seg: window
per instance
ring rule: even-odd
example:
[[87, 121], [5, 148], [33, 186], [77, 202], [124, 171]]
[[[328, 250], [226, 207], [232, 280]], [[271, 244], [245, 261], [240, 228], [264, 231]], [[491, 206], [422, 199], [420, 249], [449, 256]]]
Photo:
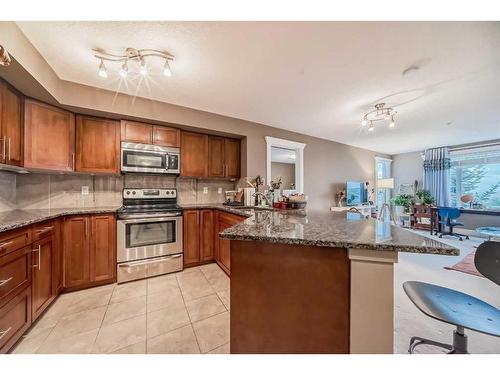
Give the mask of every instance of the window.
[[463, 206], [468, 208], [469, 204], [461, 202], [460, 197], [471, 194], [474, 198], [473, 202], [481, 205], [485, 208], [500, 209], [500, 146], [487, 146], [489, 147], [471, 148], [471, 149], [451, 151], [451, 180], [450, 189], [451, 205], [459, 207]]
[[[391, 178], [391, 164], [393, 160], [379, 157], [375, 157], [376, 175], [376, 181], [383, 179]], [[389, 203], [391, 193], [390, 189], [384, 188], [378, 188], [378, 184], [376, 184], [376, 205], [379, 213], [381, 208], [384, 203]]]

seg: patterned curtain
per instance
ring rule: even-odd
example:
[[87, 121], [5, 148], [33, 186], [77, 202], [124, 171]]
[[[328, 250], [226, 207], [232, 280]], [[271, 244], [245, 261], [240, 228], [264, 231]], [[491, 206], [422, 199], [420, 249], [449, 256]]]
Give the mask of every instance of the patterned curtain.
[[442, 147], [440, 148], [429, 149], [425, 151], [424, 166], [424, 189], [429, 190], [435, 199], [438, 206], [449, 206], [450, 202], [450, 171], [451, 165], [449, 147]]

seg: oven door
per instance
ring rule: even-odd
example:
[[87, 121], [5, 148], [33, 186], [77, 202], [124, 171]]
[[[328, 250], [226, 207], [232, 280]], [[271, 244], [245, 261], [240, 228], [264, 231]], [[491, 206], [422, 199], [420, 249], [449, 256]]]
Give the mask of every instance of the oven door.
[[182, 226], [182, 216], [170, 217], [148, 218], [117, 220], [117, 263], [129, 261], [182, 253], [183, 252], [182, 239], [183, 235]]
[[122, 148], [121, 153], [121, 172], [161, 173], [167, 173], [167, 154], [160, 151], [133, 149]]

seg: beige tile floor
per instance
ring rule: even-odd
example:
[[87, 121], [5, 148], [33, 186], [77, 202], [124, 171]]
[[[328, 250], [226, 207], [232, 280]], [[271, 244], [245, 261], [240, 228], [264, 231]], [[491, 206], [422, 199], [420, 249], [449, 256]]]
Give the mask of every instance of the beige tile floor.
[[119, 354], [172, 353], [210, 353], [229, 354], [229, 279], [215, 263], [193, 268], [177, 273], [118, 285], [114, 284], [61, 295], [57, 299], [27, 333], [14, 350], [14, 354], [33, 354], [37, 353], [52, 354], [80, 354], [103, 353]]

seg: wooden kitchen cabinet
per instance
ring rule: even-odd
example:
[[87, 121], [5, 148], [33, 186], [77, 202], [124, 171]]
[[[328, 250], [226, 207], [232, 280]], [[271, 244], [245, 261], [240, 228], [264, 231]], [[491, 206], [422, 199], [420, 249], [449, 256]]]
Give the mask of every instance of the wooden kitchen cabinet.
[[87, 215], [75, 216], [65, 219], [64, 228], [64, 288], [73, 290], [75, 289], [89, 287], [115, 281], [116, 277], [116, 223], [114, 214], [97, 214], [95, 215]]
[[92, 282], [114, 281], [116, 277], [116, 222], [114, 214], [100, 214], [91, 216], [90, 271], [90, 278]]
[[222, 178], [235, 179], [240, 177], [241, 162], [240, 149], [240, 141], [241, 140], [216, 136], [209, 136], [208, 143], [208, 177]]
[[213, 210], [209, 209], [203, 209], [199, 211], [200, 219], [200, 258], [200, 262], [212, 261], [214, 258], [214, 230], [213, 230], [215, 222], [214, 221], [214, 214]]
[[6, 83], [0, 81], [0, 163], [17, 166], [23, 166], [23, 123], [22, 119], [23, 115], [23, 106], [24, 100], [22, 95], [12, 87]]
[[209, 153], [208, 157], [209, 165], [209, 169], [208, 176], [213, 177], [224, 178], [226, 170], [225, 167], [225, 140], [223, 137], [213, 136], [209, 136]]
[[188, 266], [200, 263], [200, 214], [199, 210], [194, 209], [190, 210], [183, 210], [183, 240], [184, 266]]
[[182, 131], [181, 134], [181, 176], [194, 177], [208, 177], [208, 135], [198, 133], [186, 132]]
[[112, 120], [79, 115], [76, 115], [76, 171], [80, 172], [95, 173], [120, 174], [120, 122]]
[[90, 253], [88, 237], [90, 227], [89, 218], [86, 214], [81, 216], [73, 216], [65, 219], [64, 226], [64, 261], [63, 265], [64, 271], [64, 288], [73, 288], [90, 283]]
[[225, 171], [225, 177], [232, 179], [240, 178], [241, 160], [240, 144], [240, 140], [236, 139], [229, 138], [225, 138], [224, 149]]
[[27, 168], [61, 171], [73, 171], [75, 166], [75, 119], [73, 113], [39, 102], [27, 98], [24, 106], [25, 110], [24, 119], [24, 166]]
[[0, 353], [7, 353], [13, 345], [17, 342], [30, 326], [32, 321], [31, 312], [31, 291], [29, 287], [27, 287], [8, 302], [4, 306], [0, 306]]
[[152, 144], [152, 133], [153, 125], [149, 124], [126, 120], [121, 120], [121, 141], [128, 142], [148, 144]]
[[229, 275], [230, 273], [230, 240], [219, 238], [218, 234], [224, 230], [233, 226], [246, 219], [246, 218], [241, 216], [235, 215], [220, 211], [217, 211], [216, 217], [215, 230], [215, 259], [218, 265]]
[[32, 246], [27, 246], [0, 257], [0, 306], [4, 305], [8, 301], [22, 290], [31, 285], [32, 265]]
[[53, 300], [56, 296], [56, 289], [53, 284], [53, 262], [54, 250], [56, 246], [56, 242], [54, 236], [51, 235], [33, 243], [32, 262], [33, 271], [32, 278], [32, 319], [33, 321], [38, 318]]
[[180, 147], [181, 140], [180, 135], [180, 129], [154, 125], [153, 128], [153, 134], [152, 138], [153, 140], [153, 144], [161, 146], [170, 147]]

